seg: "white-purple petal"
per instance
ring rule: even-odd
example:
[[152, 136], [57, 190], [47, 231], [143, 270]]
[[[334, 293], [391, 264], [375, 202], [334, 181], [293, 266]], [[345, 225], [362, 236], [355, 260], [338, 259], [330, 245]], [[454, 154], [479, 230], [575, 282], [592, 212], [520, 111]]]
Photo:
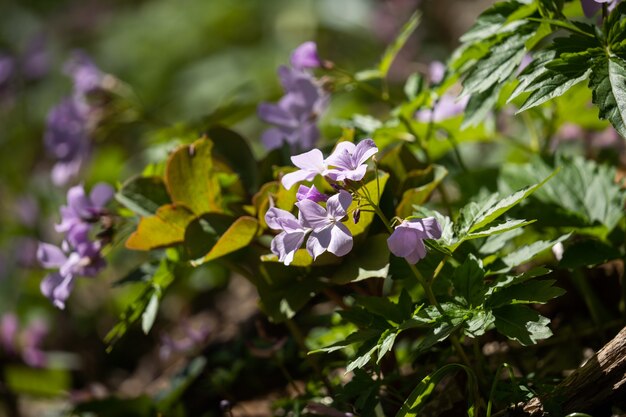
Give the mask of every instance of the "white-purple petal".
[[67, 261], [67, 257], [61, 248], [47, 243], [40, 243], [37, 250], [37, 258], [42, 267], [47, 268], [59, 268]]
[[302, 44], [296, 48], [293, 52], [291, 56], [291, 65], [295, 68], [300, 70], [310, 68], [319, 68], [322, 64], [317, 52], [317, 46], [315, 42], [310, 41]]

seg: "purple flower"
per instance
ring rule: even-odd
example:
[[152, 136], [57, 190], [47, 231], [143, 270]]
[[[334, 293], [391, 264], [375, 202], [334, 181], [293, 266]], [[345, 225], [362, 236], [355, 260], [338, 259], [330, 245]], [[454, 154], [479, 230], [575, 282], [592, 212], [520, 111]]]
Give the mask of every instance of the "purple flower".
[[297, 200], [300, 201], [307, 199], [317, 203], [320, 202], [327, 201], [329, 197], [318, 190], [313, 184], [311, 188], [304, 185], [300, 185], [296, 195]]
[[273, 207], [268, 210], [265, 216], [265, 221], [271, 229], [277, 230], [281, 230], [281, 233], [274, 237], [271, 243], [271, 251], [279, 257], [279, 261], [283, 263], [288, 266], [293, 260], [296, 252], [303, 244], [305, 236], [311, 229], [304, 226], [303, 222], [292, 214], [284, 210]]
[[298, 70], [303, 70], [311, 68], [320, 68], [323, 64], [318, 55], [317, 50], [317, 46], [315, 42], [310, 41], [302, 44], [296, 48], [293, 52], [291, 56], [291, 63], [292, 67]]
[[330, 252], [337, 256], [344, 256], [352, 250], [353, 242], [351, 232], [341, 221], [347, 215], [347, 211], [352, 202], [352, 196], [347, 191], [341, 190], [339, 193], [329, 198], [325, 208], [310, 200], [303, 200], [295, 204], [300, 209], [300, 213], [304, 225], [309, 227], [313, 230], [307, 241], [306, 247], [311, 256], [315, 259], [326, 251]]
[[283, 176], [281, 182], [284, 187], [288, 190], [296, 183], [302, 181], [311, 181], [318, 175], [325, 175], [327, 171], [326, 162], [321, 151], [317, 149], [312, 150], [299, 155], [292, 156], [291, 159], [295, 166], [301, 169]]
[[379, 151], [372, 139], [367, 139], [360, 142], [356, 145], [350, 142], [342, 142], [338, 144], [334, 151], [326, 160], [327, 166], [334, 166], [334, 169], [329, 169], [327, 174], [329, 178], [335, 181], [343, 181], [347, 180], [358, 181], [364, 177], [367, 169], [366, 161]]
[[77, 175], [90, 153], [90, 143], [88, 133], [87, 119], [85, 109], [72, 98], [66, 98], [51, 110], [48, 115], [44, 143], [47, 150], [57, 162], [52, 169], [52, 180], [57, 185], [63, 185]]
[[114, 195], [115, 191], [113, 187], [105, 183], [98, 183], [92, 189], [88, 197], [82, 185], [75, 186], [69, 189], [67, 195], [67, 206], [60, 207], [61, 217], [61, 223], [55, 226], [57, 233], [68, 233], [68, 240], [74, 245], [76, 245], [75, 240], [71, 238], [72, 231], [77, 225], [85, 223], [92, 223], [98, 220], [105, 212], [104, 208]]
[[426, 248], [423, 242], [424, 239], [439, 239], [442, 234], [441, 228], [437, 220], [433, 216], [428, 218], [405, 220], [396, 228], [387, 241], [390, 251], [395, 255], [399, 257], [404, 257], [409, 263], [414, 264], [425, 257], [426, 253]]
[[276, 126], [265, 131], [261, 138], [264, 145], [269, 149], [279, 148], [285, 142], [293, 148], [305, 150], [311, 149], [319, 137], [319, 130], [316, 123], [319, 117], [327, 107], [328, 101], [328, 96], [316, 83], [312, 76], [304, 72], [284, 67], [280, 67], [278, 72], [284, 89], [286, 93], [277, 104], [261, 103], [258, 108], [259, 119]]
[[38, 260], [43, 267], [49, 269], [59, 269], [45, 277], [40, 286], [42, 293], [51, 300], [57, 308], [63, 309], [73, 287], [75, 277], [80, 276], [93, 277], [105, 266], [105, 262], [101, 255], [99, 242], [91, 242], [86, 239], [86, 230], [82, 229], [81, 239], [74, 249], [65, 241], [61, 248], [47, 243], [40, 243], [37, 254]]
[[102, 88], [105, 75], [94, 63], [88, 55], [81, 51], [75, 51], [70, 59], [65, 63], [65, 73], [73, 79], [75, 94], [83, 96]]

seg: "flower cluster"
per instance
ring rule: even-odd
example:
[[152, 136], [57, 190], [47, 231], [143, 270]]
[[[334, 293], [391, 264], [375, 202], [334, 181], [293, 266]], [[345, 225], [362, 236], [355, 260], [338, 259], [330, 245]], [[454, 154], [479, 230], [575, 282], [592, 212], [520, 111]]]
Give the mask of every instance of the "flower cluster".
[[61, 100], [59, 104], [52, 108], [48, 114], [44, 139], [45, 148], [52, 158], [56, 161], [51, 173], [53, 183], [57, 185], [65, 185], [73, 178], [75, 178], [91, 154], [90, 134], [93, 128], [93, 116], [94, 110], [88, 102], [87, 96], [97, 90], [103, 88], [106, 75], [96, 67], [94, 63], [83, 53], [76, 52], [73, 58], [66, 64], [65, 71], [73, 80], [74, 87], [72, 95]]
[[73, 287], [76, 276], [93, 277], [106, 265], [101, 253], [101, 249], [106, 242], [106, 236], [92, 240], [91, 235], [94, 224], [98, 222], [107, 214], [105, 207], [114, 194], [113, 188], [107, 184], [101, 183], [93, 187], [91, 192], [88, 196], [82, 186], [76, 186], [69, 189], [67, 197], [67, 206], [61, 207], [61, 222], [55, 226], [58, 233], [64, 233], [65, 237], [60, 247], [45, 243], [40, 243], [37, 253], [37, 257], [40, 263], [44, 268], [58, 270], [47, 275], [41, 284], [41, 292], [51, 300], [56, 307], [63, 309]]
[[[266, 214], [265, 220], [269, 228], [281, 232], [272, 240], [271, 250], [286, 266], [292, 263], [296, 252], [306, 240], [306, 249], [314, 260], [326, 251], [338, 256], [344, 256], [352, 250], [353, 240], [350, 230], [341, 222], [348, 216], [348, 211], [353, 201], [353, 196], [346, 189], [350, 183], [361, 181], [367, 172], [367, 161], [377, 153], [378, 149], [370, 138], [357, 144], [346, 142], [339, 143], [331, 155], [325, 160], [321, 151], [317, 149], [291, 157], [292, 162], [300, 169], [282, 177], [282, 184], [287, 190], [300, 181], [312, 181], [318, 174], [324, 177], [340, 192], [330, 197], [320, 192], [313, 186], [300, 185], [296, 195], [297, 199], [298, 217], [287, 211], [272, 206]], [[405, 258], [409, 263], [415, 264], [427, 254], [423, 239], [439, 239], [442, 233], [440, 225], [434, 217], [404, 220], [395, 229], [388, 240], [388, 247], [394, 255]], [[352, 217], [358, 222], [358, 208]], [[325, 207], [318, 203], [325, 202]]]
[[307, 150], [314, 146], [320, 135], [317, 121], [328, 105], [328, 95], [319, 84], [319, 83], [306, 69], [315, 68], [321, 66], [321, 62], [318, 56], [315, 44], [311, 42], [307, 42], [296, 49], [293, 53], [291, 59], [292, 68], [282, 65], [277, 71], [285, 94], [276, 104], [262, 103], [258, 106], [258, 114], [260, 119], [275, 126], [263, 132], [261, 139], [266, 148], [270, 149], [279, 148], [283, 143], [287, 143], [292, 149]]
[[[329, 197], [315, 188], [301, 185], [298, 190], [296, 207], [300, 210], [297, 218], [290, 212], [273, 207], [268, 210], [265, 217], [266, 222], [271, 229], [282, 231], [272, 240], [271, 251], [278, 256], [280, 261], [288, 265], [293, 261], [295, 253], [302, 245], [306, 239], [306, 249], [314, 259], [327, 251], [337, 256], [343, 256], [351, 251], [353, 244], [351, 232], [341, 221], [346, 218], [353, 199], [352, 195], [344, 189], [339, 189], [339, 193]], [[332, 154], [325, 160], [321, 151], [317, 149], [291, 157], [292, 162], [299, 169], [282, 177], [282, 185], [288, 190], [297, 182], [313, 180], [317, 175], [322, 175], [336, 186], [347, 181], [360, 181], [365, 175], [367, 168], [366, 162], [379, 150], [371, 139], [365, 139], [357, 145], [349, 142], [340, 142]], [[325, 207], [318, 203], [325, 203]]]

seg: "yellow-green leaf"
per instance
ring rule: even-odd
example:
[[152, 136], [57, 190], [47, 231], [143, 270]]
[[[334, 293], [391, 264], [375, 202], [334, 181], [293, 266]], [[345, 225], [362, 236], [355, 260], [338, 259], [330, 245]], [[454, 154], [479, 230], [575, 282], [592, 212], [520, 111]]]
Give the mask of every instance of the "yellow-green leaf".
[[257, 219], [247, 216], [239, 218], [226, 230], [207, 254], [202, 258], [192, 262], [195, 266], [217, 259], [248, 246], [255, 237], [257, 233], [259, 225]]
[[170, 246], [183, 242], [187, 225], [194, 219], [194, 215], [185, 205], [169, 204], [159, 208], [154, 216], [143, 217], [140, 221], [136, 231], [130, 236], [126, 242], [126, 248], [134, 250], [150, 250]]
[[168, 192], [173, 202], [186, 205], [197, 215], [210, 212], [218, 212], [222, 211], [220, 202], [221, 198], [219, 179], [214, 173], [211, 152], [213, 145], [209, 138], [202, 138], [189, 145], [181, 146], [172, 154], [168, 160], [165, 176], [165, 180]]

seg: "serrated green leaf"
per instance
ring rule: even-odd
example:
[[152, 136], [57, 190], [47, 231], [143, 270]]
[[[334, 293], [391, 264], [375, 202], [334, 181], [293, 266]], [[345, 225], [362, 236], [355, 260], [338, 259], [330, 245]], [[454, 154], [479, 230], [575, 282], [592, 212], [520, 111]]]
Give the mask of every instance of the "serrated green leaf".
[[488, 225], [512, 208], [524, 200], [551, 179], [558, 171], [554, 171], [552, 174], [545, 178], [540, 182], [532, 186], [520, 190], [515, 193], [504, 198], [492, 205], [482, 209], [473, 220], [468, 230], [468, 233], [472, 233], [479, 230]]
[[365, 342], [365, 341], [380, 337], [380, 331], [373, 329], [363, 329], [355, 332], [349, 335], [344, 339], [337, 342], [329, 346], [328, 346], [308, 352], [308, 354], [323, 353], [330, 353], [347, 348], [349, 346]]
[[369, 363], [373, 357], [374, 353], [378, 350], [378, 345], [374, 342], [373, 344], [374, 346], [370, 348], [368, 345], [364, 344], [359, 350], [360, 356], [353, 360], [347, 365], [346, 372], [347, 373], [354, 371], [355, 369], [359, 369], [363, 367]]
[[[498, 263], [490, 266], [489, 274], [501, 273], [506, 272], [529, 261], [541, 253], [551, 248], [556, 244], [565, 240], [570, 237], [570, 233], [562, 236], [557, 239], [550, 241], [538, 241], [526, 246], [524, 246], [507, 255], [500, 259]], [[492, 269], [500, 267], [500, 268], [496, 270]], [[505, 265], [502, 267], [499, 265]]]
[[484, 243], [479, 249], [479, 253], [484, 254], [491, 254], [496, 252], [503, 248], [507, 243], [519, 235], [523, 234], [523, 230], [521, 228], [517, 228], [504, 232], [500, 234], [493, 235], [487, 238]]
[[465, 239], [467, 240], [491, 236], [500, 234], [526, 226], [535, 222], [535, 220], [530, 220], [512, 219], [504, 222], [495, 226], [493, 226], [483, 230], [479, 230], [468, 234]]
[[479, 94], [491, 90], [494, 86], [499, 85], [509, 78], [519, 66], [526, 52], [525, 47], [525, 43], [532, 36], [527, 32], [516, 32], [494, 47], [492, 49], [490, 54], [480, 60], [463, 81], [463, 94]]
[[378, 358], [377, 363], [379, 363], [382, 359], [393, 347], [397, 334], [395, 331], [387, 330], [380, 338], [378, 344], [379, 349], [378, 350]]
[[461, 124], [461, 129], [465, 129], [472, 126], [476, 126], [486, 118], [488, 114], [494, 107], [497, 102], [503, 86], [502, 84], [494, 84], [488, 90], [476, 94], [472, 94], [466, 106], [462, 126]]
[[[594, 161], [579, 157], [568, 157], [562, 156], [557, 158], [554, 165], [560, 168], [560, 172], [540, 189], [536, 191], [533, 197], [542, 203], [559, 209], [558, 217], [563, 218], [564, 213], [579, 220], [571, 225], [579, 227], [586, 225], [591, 226], [602, 224], [602, 230], [597, 233], [603, 239], [618, 223], [624, 216], [624, 205], [626, 201], [626, 192], [615, 182], [616, 172], [614, 167], [598, 164]], [[530, 164], [520, 165], [515, 164], [505, 165], [500, 176], [501, 188], [514, 189], [538, 180], [551, 172], [555, 168], [539, 158], [535, 158]]]
[[565, 290], [558, 287], [554, 287], [555, 280], [533, 280], [531, 281], [506, 287], [496, 292], [488, 298], [486, 305], [492, 308], [500, 307], [506, 305], [539, 303], [540, 304], [546, 303], [552, 299], [565, 294]]
[[405, 24], [396, 38], [388, 47], [382, 57], [378, 67], [382, 78], [386, 77], [389, 70], [395, 58], [402, 48], [406, 43], [411, 35], [418, 26], [421, 20], [421, 12], [416, 11]]
[[566, 248], [562, 259], [559, 264], [560, 267], [565, 268], [574, 269], [585, 266], [595, 266], [622, 257], [623, 255], [620, 250], [612, 245], [596, 240], [589, 240], [579, 241], [575, 242]]
[[614, 128], [624, 137], [626, 137], [626, 61], [620, 58], [614, 56], [609, 58], [604, 58], [597, 61], [593, 64], [589, 85], [593, 92], [592, 97], [593, 103], [599, 107], [599, 117], [610, 121]]
[[403, 193], [402, 198], [396, 209], [396, 213], [400, 218], [405, 218], [411, 215], [414, 208], [412, 207], [421, 205], [425, 203], [433, 192], [441, 183], [448, 173], [447, 169], [445, 167], [438, 165], [432, 165], [432, 179], [433, 180], [424, 185], [407, 190]]
[[517, 112], [518, 114], [531, 108], [535, 107], [564, 94], [575, 85], [588, 79], [591, 73], [590, 67], [578, 77], [572, 78], [569, 74], [565, 74], [554, 71], [548, 71], [534, 81], [536, 83], [530, 86], [533, 91]]
[[523, 305], [511, 305], [501, 307], [492, 311], [495, 317], [495, 325], [498, 331], [509, 338], [517, 341], [526, 346], [535, 344], [540, 340], [546, 339], [553, 335], [549, 327], [550, 320], [540, 315], [535, 311]]

